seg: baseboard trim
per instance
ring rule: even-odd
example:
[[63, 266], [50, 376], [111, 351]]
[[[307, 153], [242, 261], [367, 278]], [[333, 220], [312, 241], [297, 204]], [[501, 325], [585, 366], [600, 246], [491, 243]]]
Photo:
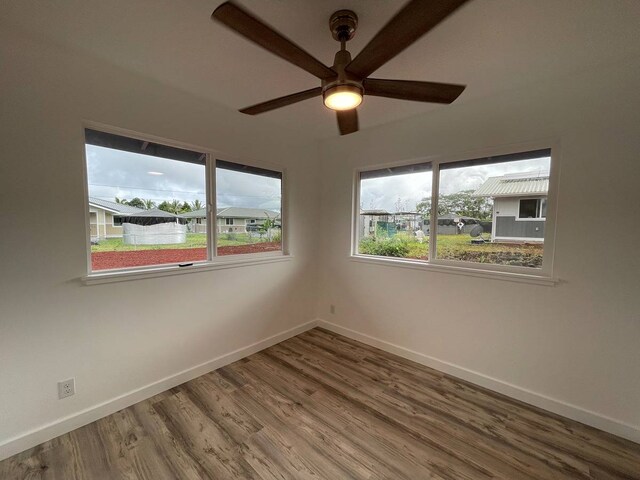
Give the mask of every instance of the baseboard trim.
[[312, 320], [254, 343], [208, 361], [112, 399], [41, 426], [14, 437], [0, 444], [0, 461], [56, 437], [64, 434], [137, 403], [204, 374], [234, 362], [317, 326], [317, 320]]
[[635, 442], [640, 444], [640, 426], [635, 426], [557, 399], [552, 398], [480, 373], [406, 348], [318, 318], [318, 326], [347, 337], [445, 373], [529, 404]]

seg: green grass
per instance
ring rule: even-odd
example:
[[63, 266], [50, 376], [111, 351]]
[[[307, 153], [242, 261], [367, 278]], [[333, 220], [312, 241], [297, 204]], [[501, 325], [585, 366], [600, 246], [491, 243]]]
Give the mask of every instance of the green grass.
[[[207, 242], [206, 233], [191, 233], [187, 235], [187, 242], [179, 244], [141, 245], [124, 245], [122, 238], [112, 238], [101, 240], [98, 245], [91, 245], [91, 253], [100, 252], [125, 251], [144, 250], [177, 249], [202, 248], [207, 248]], [[267, 240], [255, 237], [251, 238], [248, 234], [240, 233], [222, 233], [218, 235], [218, 246], [233, 246], [257, 243]]]
[[[526, 266], [539, 268], [542, 263], [543, 246], [539, 244], [519, 244], [501, 243], [471, 244], [471, 237], [467, 234], [459, 235], [438, 235], [436, 240], [437, 250], [437, 257], [441, 259], [455, 260], [505, 265]], [[422, 243], [418, 242], [416, 238], [409, 234], [401, 233], [391, 238], [363, 239], [360, 243], [359, 252], [365, 254], [428, 260], [429, 242], [427, 237]]]

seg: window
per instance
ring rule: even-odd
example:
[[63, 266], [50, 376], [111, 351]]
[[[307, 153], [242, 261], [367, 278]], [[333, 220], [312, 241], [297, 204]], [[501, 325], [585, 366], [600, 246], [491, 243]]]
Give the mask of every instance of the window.
[[[216, 163], [216, 189], [218, 217], [227, 217], [224, 226], [219, 228], [217, 244], [217, 254], [221, 256], [265, 252], [282, 251], [282, 173], [270, 170], [219, 160]], [[234, 219], [240, 220], [234, 223]]]
[[358, 227], [359, 237], [357, 252], [360, 254], [428, 260], [428, 242], [424, 232], [420, 229], [427, 205], [424, 201], [431, 196], [432, 180], [432, 168], [430, 162], [421, 164], [360, 172], [360, 202]]
[[539, 198], [537, 199], [520, 199], [519, 204], [519, 210], [518, 219], [546, 219], [546, 198]]
[[545, 149], [521, 153], [451, 162], [432, 162], [360, 172], [357, 192], [358, 204], [355, 253], [362, 255], [404, 258], [437, 264], [527, 273], [543, 272], [544, 249], [552, 247], [545, 242], [547, 211], [547, 200], [550, 188], [551, 150]]
[[[214, 261], [216, 256], [270, 252], [282, 252], [282, 173], [218, 160], [215, 164], [208, 153], [184, 149], [85, 128], [85, 144], [89, 211], [87, 231], [90, 244], [90, 262], [89, 273], [144, 268], [162, 265], [190, 266]], [[247, 226], [244, 218], [260, 218], [260, 225]], [[218, 196], [210, 198], [207, 192], [215, 187]]]

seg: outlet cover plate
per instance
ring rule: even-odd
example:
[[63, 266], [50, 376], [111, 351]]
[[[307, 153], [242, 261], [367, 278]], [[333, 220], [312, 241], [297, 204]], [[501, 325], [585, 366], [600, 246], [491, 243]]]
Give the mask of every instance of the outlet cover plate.
[[71, 396], [75, 394], [75, 379], [73, 378], [65, 381], [58, 382], [58, 398], [61, 399]]

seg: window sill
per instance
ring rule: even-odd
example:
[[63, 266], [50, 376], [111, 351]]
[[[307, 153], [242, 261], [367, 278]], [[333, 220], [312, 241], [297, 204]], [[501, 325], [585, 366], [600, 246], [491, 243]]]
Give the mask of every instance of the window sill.
[[350, 259], [356, 262], [395, 267], [462, 275], [498, 280], [533, 284], [547, 286], [553, 286], [559, 283], [559, 280], [551, 277], [511, 272], [488, 270], [474, 268], [435, 264], [414, 260], [357, 255], [351, 255]]
[[236, 255], [225, 257], [217, 257], [214, 261], [195, 263], [189, 266], [181, 267], [177, 265], [157, 266], [134, 270], [116, 270], [92, 273], [80, 278], [85, 285], [92, 285], [135, 280], [147, 278], [151, 278], [209, 271], [271, 263], [290, 261], [294, 256], [278, 253], [277, 255], [271, 254], [262, 254], [252, 255], [247, 258], [247, 255]]

